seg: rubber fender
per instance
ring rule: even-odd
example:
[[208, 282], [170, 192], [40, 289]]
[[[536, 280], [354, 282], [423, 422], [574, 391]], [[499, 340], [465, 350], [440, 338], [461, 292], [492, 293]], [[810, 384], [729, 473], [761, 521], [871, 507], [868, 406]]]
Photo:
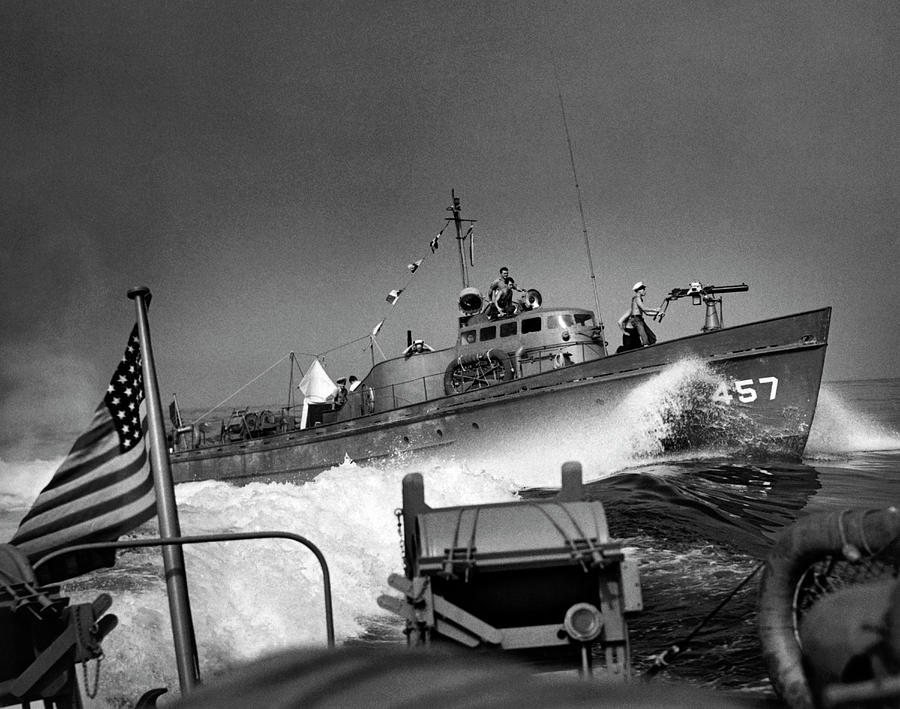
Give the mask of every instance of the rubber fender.
[[900, 534], [900, 513], [894, 506], [883, 510], [865, 510], [821, 513], [803, 518], [780, 534], [766, 560], [759, 588], [757, 623], [766, 668], [775, 690], [792, 709], [812, 709], [815, 705], [804, 670], [801, 646], [798, 638], [794, 610], [798, 583], [812, 564], [833, 555], [842, 554], [846, 557], [883, 550], [895, 542]]

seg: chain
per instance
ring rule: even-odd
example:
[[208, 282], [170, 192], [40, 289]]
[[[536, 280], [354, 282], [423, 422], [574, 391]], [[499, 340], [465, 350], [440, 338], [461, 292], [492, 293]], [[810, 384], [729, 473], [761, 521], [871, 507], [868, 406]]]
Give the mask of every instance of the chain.
[[404, 565], [404, 571], [408, 573], [406, 558], [402, 521], [403, 509], [401, 508], [397, 508], [393, 511], [397, 520], [397, 527], [399, 539], [399, 546]]
[[84, 682], [85, 692], [90, 699], [94, 699], [98, 693], [99, 685], [100, 667], [103, 656], [102, 651], [101, 654], [96, 657], [96, 665], [93, 686], [92, 688], [89, 681], [87, 665], [88, 661], [86, 660], [82, 662], [83, 678]]

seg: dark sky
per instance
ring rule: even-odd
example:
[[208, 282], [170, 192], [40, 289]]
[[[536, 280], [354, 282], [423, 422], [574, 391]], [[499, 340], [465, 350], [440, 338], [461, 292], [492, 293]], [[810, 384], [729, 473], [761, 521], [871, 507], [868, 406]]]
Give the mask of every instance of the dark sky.
[[[892, 2], [222, 2], [0, 2], [0, 232], [3, 244], [0, 457], [60, 454], [43, 443], [49, 432], [84, 429], [124, 346], [135, 313], [127, 289], [144, 284], [152, 289], [151, 325], [161, 388], [191, 407], [215, 405], [290, 351], [317, 353], [366, 335], [386, 315], [379, 342], [389, 356], [403, 349], [407, 328], [436, 347], [452, 344], [461, 276], [451, 238], [433, 256], [427, 243], [443, 225], [452, 188], [462, 199], [464, 215], [478, 219], [473, 285], [485, 288], [500, 265], [509, 265], [520, 285], [539, 289], [548, 305], [594, 305], [555, 72], [563, 95], [601, 301], [611, 336], [636, 279], [650, 283], [649, 302], [694, 280], [716, 284], [749, 283], [749, 293], [725, 297], [726, 322], [737, 323], [828, 305], [834, 306], [826, 379], [898, 377], [898, 256], [900, 3]], [[696, 332], [703, 312], [679, 300], [656, 331], [662, 339]], [[325, 358], [331, 376], [365, 373], [369, 356], [362, 341]], [[234, 404], [284, 400], [288, 374], [286, 365], [234, 400]], [[410, 286], [393, 309], [384, 295], [408, 282]], [[424, 256], [423, 266], [411, 281], [405, 264]]]

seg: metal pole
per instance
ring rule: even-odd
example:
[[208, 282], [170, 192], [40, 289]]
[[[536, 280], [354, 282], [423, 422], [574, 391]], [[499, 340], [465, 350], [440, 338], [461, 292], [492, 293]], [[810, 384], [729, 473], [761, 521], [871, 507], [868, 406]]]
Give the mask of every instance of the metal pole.
[[[161, 412], [161, 406], [150, 337], [147, 310], [151, 295], [148, 287], [138, 287], [128, 290], [128, 297], [135, 300], [138, 329], [141, 344], [142, 368], [145, 391], [145, 402], [147, 406], [149, 453], [156, 495], [160, 534], [160, 538], [167, 539], [181, 536], [180, 528]], [[165, 545], [162, 550], [179, 682], [182, 695], [189, 693], [199, 682], [199, 666], [186, 577], [183, 551], [181, 547]]]
[[456, 237], [459, 251], [460, 265], [463, 288], [468, 288], [469, 284], [468, 275], [466, 266], [461, 228], [461, 214], [460, 199], [455, 196], [455, 191], [451, 189], [452, 206], [447, 208], [452, 214], [456, 232]]
[[[558, 90], [559, 101], [562, 115], [570, 160], [577, 197], [578, 205], [589, 268], [589, 272], [595, 303], [598, 326], [602, 326], [602, 320], [599, 295], [584, 212], [583, 207], [580, 187], [575, 166], [574, 154], [567, 121], [559, 79], [554, 65], [554, 74]], [[606, 354], [606, 347], [604, 343], [603, 348], [604, 354]]]

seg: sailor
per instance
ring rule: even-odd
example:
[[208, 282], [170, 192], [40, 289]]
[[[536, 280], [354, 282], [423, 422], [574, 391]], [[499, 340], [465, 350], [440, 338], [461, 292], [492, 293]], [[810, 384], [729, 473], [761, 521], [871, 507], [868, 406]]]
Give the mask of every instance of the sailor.
[[652, 308], [646, 308], [644, 305], [644, 298], [647, 288], [643, 282], [639, 281], [633, 285], [633, 295], [631, 300], [630, 317], [631, 324], [636, 330], [640, 339], [641, 346], [646, 347], [656, 343], [657, 339], [655, 335], [646, 324], [644, 317], [646, 315], [653, 317], [658, 316], [660, 310]]
[[617, 348], [616, 353], [621, 352], [641, 347], [641, 341], [637, 331], [634, 326], [631, 320], [631, 311], [630, 308], [617, 320], [618, 325], [622, 331], [623, 335], [622, 345]]
[[427, 352], [434, 352], [433, 348], [420, 339], [417, 339], [402, 352], [407, 357], [417, 354], [421, 354]]
[[510, 315], [514, 313], [515, 307], [513, 303], [513, 293], [517, 288], [515, 280], [510, 276], [508, 267], [504, 266], [499, 269], [499, 277], [490, 284], [488, 291], [488, 295], [489, 309], [492, 305], [493, 314], [497, 316]]
[[333, 399], [333, 409], [339, 409], [346, 403], [348, 391], [346, 385], [346, 378], [342, 377], [335, 382], [338, 386], [338, 390]]

